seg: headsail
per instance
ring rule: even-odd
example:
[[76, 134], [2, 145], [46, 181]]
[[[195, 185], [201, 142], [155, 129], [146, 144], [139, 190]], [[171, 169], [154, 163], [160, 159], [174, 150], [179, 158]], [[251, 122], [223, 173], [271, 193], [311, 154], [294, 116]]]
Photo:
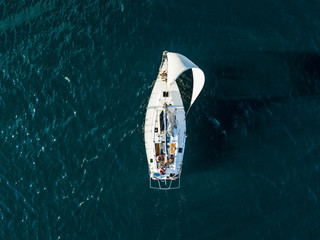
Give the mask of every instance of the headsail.
[[205, 79], [204, 73], [203, 72], [200, 68], [187, 58], [184, 56], [180, 54], [176, 53], [169, 53], [171, 52], [167, 53], [168, 63], [168, 83], [170, 84], [176, 80], [181, 74], [190, 69], [192, 69], [193, 79], [193, 85], [192, 96], [189, 108], [190, 108], [200, 93], [204, 85]]

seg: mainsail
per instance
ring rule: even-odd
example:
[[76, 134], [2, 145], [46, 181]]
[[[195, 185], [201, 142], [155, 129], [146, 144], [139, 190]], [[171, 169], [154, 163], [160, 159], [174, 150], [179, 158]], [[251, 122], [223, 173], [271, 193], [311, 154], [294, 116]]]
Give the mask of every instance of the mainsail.
[[168, 62], [168, 83], [170, 84], [174, 82], [181, 74], [190, 69], [192, 70], [193, 80], [193, 87], [191, 100], [189, 108], [190, 108], [200, 93], [204, 85], [205, 79], [204, 73], [203, 72], [200, 68], [187, 58], [181, 54], [168, 52], [167, 54]]

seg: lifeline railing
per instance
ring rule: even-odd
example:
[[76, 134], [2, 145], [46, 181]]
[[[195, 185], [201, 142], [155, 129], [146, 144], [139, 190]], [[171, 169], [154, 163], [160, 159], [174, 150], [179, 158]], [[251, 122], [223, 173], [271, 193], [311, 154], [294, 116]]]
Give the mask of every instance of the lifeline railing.
[[[151, 189], [166, 190], [179, 189], [180, 187], [180, 173], [179, 175], [175, 177], [175, 179], [166, 178], [164, 179], [158, 179], [148, 178], [150, 179], [149, 184]], [[156, 183], [156, 184], [153, 183], [157, 182]], [[173, 183], [175, 184], [172, 184]], [[155, 185], [157, 186], [154, 186]]]

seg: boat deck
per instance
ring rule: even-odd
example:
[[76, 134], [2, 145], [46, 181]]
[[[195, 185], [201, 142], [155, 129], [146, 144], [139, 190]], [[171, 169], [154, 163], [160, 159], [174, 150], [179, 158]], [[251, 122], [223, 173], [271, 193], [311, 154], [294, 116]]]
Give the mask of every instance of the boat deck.
[[181, 173], [186, 134], [185, 112], [178, 87], [175, 82], [170, 84], [167, 83], [167, 65], [166, 58], [163, 57], [161, 66], [148, 104], [145, 123], [145, 143], [148, 161], [150, 178], [155, 179], [176, 179]]

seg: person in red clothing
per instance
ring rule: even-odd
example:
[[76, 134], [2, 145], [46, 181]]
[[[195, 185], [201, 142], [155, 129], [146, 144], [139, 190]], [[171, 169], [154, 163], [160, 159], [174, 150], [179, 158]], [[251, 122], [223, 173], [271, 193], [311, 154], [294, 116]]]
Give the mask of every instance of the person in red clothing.
[[166, 168], [161, 168], [160, 170], [160, 174], [163, 175], [165, 175], [165, 172]]

